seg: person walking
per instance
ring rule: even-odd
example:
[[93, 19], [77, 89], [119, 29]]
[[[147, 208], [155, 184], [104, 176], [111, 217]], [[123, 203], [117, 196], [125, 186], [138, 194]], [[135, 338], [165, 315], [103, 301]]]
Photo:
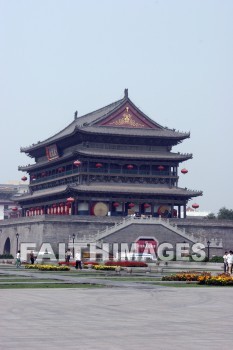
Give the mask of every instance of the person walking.
[[72, 256], [71, 250], [69, 249], [67, 249], [65, 256], [66, 263], [69, 265], [70, 260]]
[[31, 251], [30, 256], [30, 260], [31, 264], [34, 264], [35, 258], [33, 251]]
[[228, 272], [230, 274], [232, 274], [233, 260], [233, 251], [230, 250], [228, 255], [227, 256]]
[[20, 250], [18, 250], [16, 256], [16, 266], [18, 269], [21, 265], [21, 257]]
[[75, 268], [78, 269], [82, 269], [81, 254], [82, 253], [78, 252], [75, 254], [76, 264]]
[[224, 266], [224, 273], [227, 273], [228, 271], [227, 257], [228, 253], [226, 250], [224, 256], [223, 254]]

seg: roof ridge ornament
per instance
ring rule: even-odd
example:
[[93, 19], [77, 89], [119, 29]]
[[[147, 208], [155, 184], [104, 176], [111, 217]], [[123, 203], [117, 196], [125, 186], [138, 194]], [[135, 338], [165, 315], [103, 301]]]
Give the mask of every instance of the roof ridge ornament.
[[124, 97], [127, 98], [128, 98], [128, 89], [125, 88], [124, 91]]
[[75, 121], [78, 117], [78, 111], [76, 110], [74, 114], [74, 119]]

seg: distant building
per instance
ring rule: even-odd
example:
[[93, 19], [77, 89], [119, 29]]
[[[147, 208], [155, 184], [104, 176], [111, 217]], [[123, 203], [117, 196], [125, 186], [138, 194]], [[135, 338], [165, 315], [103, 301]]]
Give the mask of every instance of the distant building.
[[17, 201], [18, 196], [20, 196], [28, 192], [28, 185], [27, 185], [20, 183], [9, 183], [5, 184], [0, 184], [0, 220], [6, 219], [14, 217], [17, 217], [21, 215], [21, 209], [19, 206], [15, 205], [15, 201]]
[[212, 212], [208, 211], [202, 211], [198, 209], [194, 209], [190, 207], [187, 207], [186, 212], [186, 216], [189, 217], [196, 217], [200, 218], [201, 217], [205, 217], [207, 216]]

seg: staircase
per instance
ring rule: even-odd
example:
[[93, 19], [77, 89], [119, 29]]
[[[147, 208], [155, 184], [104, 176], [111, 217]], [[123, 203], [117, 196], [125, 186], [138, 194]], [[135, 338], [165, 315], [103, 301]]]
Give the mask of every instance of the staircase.
[[[103, 241], [105, 237], [109, 236], [109, 235], [121, 230], [122, 229], [133, 224], [140, 225], [161, 225], [165, 227], [171, 231], [179, 235], [184, 239], [188, 240], [194, 243], [202, 243], [207, 247], [207, 239], [201, 240], [193, 235], [185, 232], [185, 229], [178, 228], [176, 223], [169, 223], [169, 219], [149, 217], [138, 217], [128, 216], [121, 221], [110, 227], [107, 226], [105, 230], [99, 231], [95, 234], [91, 235], [85, 235], [81, 238], [82, 237], [76, 237], [76, 242], [97, 243]], [[222, 248], [222, 239], [211, 239], [209, 247], [214, 248]], [[71, 243], [72, 239], [70, 235], [69, 240]]]

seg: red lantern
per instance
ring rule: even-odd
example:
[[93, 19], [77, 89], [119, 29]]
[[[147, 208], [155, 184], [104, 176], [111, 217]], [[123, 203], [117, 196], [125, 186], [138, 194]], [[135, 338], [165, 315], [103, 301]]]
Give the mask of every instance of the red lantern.
[[59, 169], [58, 167], [58, 172], [63, 172], [64, 170], [64, 168], [60, 167]]
[[182, 174], [184, 174], [188, 173], [188, 170], [185, 168], [184, 167], [181, 171]]
[[77, 167], [78, 167], [82, 164], [81, 161], [77, 160], [76, 161], [75, 160], [73, 164]]
[[163, 171], [165, 169], [164, 166], [160, 165], [159, 164], [158, 169], [159, 171]]
[[131, 170], [132, 169], [135, 167], [131, 164], [129, 164], [128, 166], [127, 164], [127, 169]]
[[101, 168], [103, 166], [102, 163], [96, 163], [95, 167], [96, 165], [96, 168]]
[[17, 211], [19, 209], [17, 207], [13, 207], [12, 209], [11, 207], [12, 211]]
[[27, 179], [26, 175], [25, 177], [24, 175], [21, 179], [22, 181], [26, 181]]
[[195, 209], [199, 208], [199, 204], [195, 203], [191, 206]]
[[119, 205], [119, 203], [118, 202], [114, 202], [113, 205], [113, 207], [118, 207]]
[[147, 203], [145, 203], [144, 206], [144, 208], [149, 208], [151, 205]]
[[131, 208], [132, 208], [136, 205], [133, 203], [129, 203], [128, 207]]
[[69, 203], [72, 203], [76, 200], [72, 197], [69, 197], [69, 199], [68, 197], [66, 201]]

